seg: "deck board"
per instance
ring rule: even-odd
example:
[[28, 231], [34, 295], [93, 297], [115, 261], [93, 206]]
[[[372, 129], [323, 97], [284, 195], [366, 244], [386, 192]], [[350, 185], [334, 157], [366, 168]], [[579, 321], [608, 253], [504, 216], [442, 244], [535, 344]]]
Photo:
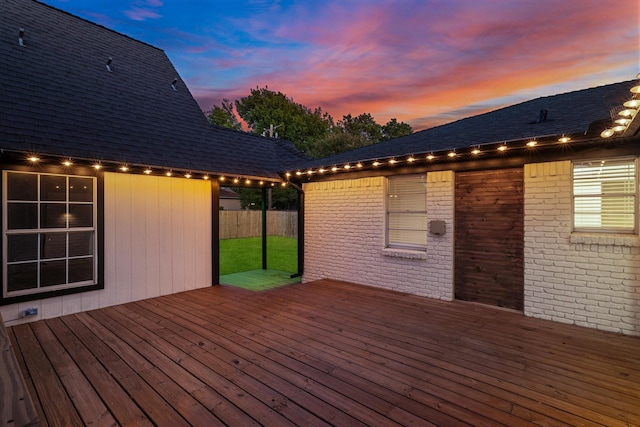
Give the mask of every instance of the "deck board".
[[257, 292], [226, 286], [201, 289], [13, 327], [7, 331], [43, 425], [118, 424], [269, 426], [306, 425], [527, 426], [617, 426], [640, 425], [640, 339], [521, 316], [514, 312], [466, 303], [438, 301], [391, 291], [327, 280]]

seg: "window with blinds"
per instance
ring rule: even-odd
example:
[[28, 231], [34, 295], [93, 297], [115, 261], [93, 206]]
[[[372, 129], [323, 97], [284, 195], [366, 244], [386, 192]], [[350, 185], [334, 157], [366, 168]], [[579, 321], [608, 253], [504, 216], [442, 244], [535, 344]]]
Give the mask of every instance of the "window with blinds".
[[598, 231], [632, 233], [636, 231], [636, 206], [637, 192], [635, 159], [621, 159], [574, 162], [573, 167], [573, 187], [574, 231]]
[[426, 248], [427, 231], [426, 184], [426, 175], [390, 176], [387, 183], [387, 215], [386, 222], [387, 234], [386, 238], [387, 247], [394, 248], [421, 249]]

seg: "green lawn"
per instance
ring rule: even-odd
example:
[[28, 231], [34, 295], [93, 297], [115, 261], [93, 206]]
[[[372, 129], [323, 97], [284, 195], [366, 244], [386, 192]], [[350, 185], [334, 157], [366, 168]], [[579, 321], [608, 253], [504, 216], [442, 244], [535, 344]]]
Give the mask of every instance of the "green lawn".
[[[254, 238], [226, 239], [220, 241], [220, 275], [224, 275], [241, 272], [262, 269], [261, 241], [262, 237], [252, 237]], [[268, 269], [284, 271], [293, 273], [297, 272], [297, 239], [288, 237], [276, 236], [269, 236], [267, 239], [267, 265]]]

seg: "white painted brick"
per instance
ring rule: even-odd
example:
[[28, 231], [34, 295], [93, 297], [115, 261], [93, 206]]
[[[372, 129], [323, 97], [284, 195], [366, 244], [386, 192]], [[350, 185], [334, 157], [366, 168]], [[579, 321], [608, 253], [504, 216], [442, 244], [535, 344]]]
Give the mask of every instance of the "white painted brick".
[[640, 336], [640, 306], [631, 295], [640, 296], [640, 238], [636, 236], [571, 233], [571, 161], [525, 164], [525, 315], [565, 322], [573, 322], [582, 326]]

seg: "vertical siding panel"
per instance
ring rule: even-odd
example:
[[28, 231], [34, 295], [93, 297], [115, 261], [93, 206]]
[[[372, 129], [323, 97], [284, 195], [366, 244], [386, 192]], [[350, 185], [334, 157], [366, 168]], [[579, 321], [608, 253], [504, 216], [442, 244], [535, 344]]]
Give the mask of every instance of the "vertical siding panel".
[[196, 255], [197, 287], [212, 286], [212, 240], [212, 214], [211, 207], [212, 203], [211, 190], [211, 184], [205, 181], [197, 195], [196, 206], [196, 219], [198, 226], [196, 234]]
[[40, 314], [42, 318], [46, 318], [57, 317], [62, 315], [62, 297], [53, 297], [55, 298], [50, 298], [42, 300], [40, 307]]
[[146, 203], [150, 196], [146, 191], [146, 183], [150, 177], [146, 176], [132, 176], [132, 184], [130, 196], [131, 204], [131, 243], [132, 251], [131, 255], [132, 275], [132, 300], [139, 300], [147, 297], [147, 269], [146, 262], [147, 258], [146, 254], [147, 246], [145, 237], [146, 235], [146, 229], [145, 224], [147, 220]]
[[160, 221], [159, 208], [159, 180], [162, 178], [154, 177], [147, 177], [144, 187], [146, 208], [145, 210], [146, 214], [144, 227], [145, 233], [144, 240], [146, 247], [147, 288], [147, 297], [150, 298], [161, 295], [160, 284], [160, 235], [161, 231], [159, 225]]
[[81, 303], [82, 307], [82, 311], [86, 311], [95, 309], [100, 308], [100, 295], [102, 291], [89, 291], [91, 292], [82, 293], [82, 301]]
[[132, 189], [132, 179], [131, 175], [125, 174], [117, 174], [118, 196], [116, 202], [116, 220], [114, 233], [116, 241], [116, 281], [115, 285], [116, 293], [116, 303], [123, 303], [131, 301], [132, 295], [132, 246], [131, 242], [132, 224], [132, 210], [130, 193]]
[[182, 257], [184, 261], [184, 290], [190, 290], [195, 288], [196, 272], [196, 264], [197, 262], [195, 248], [195, 237], [197, 234], [196, 229], [197, 225], [195, 219], [195, 200], [197, 196], [196, 189], [198, 182], [191, 180], [184, 180], [184, 217], [183, 221], [184, 227], [184, 249], [182, 253]]
[[115, 213], [117, 196], [118, 191], [117, 186], [117, 174], [111, 173], [104, 173], [104, 252], [103, 256], [104, 262], [104, 282], [105, 288], [100, 297], [100, 306], [104, 307], [116, 304], [115, 294], [116, 276], [116, 239], [115, 235], [116, 223], [116, 217]]
[[157, 234], [159, 238], [159, 254], [160, 276], [160, 295], [164, 295], [172, 293], [172, 280], [173, 276], [172, 255], [172, 244], [171, 240], [172, 232], [171, 208], [172, 204], [170, 183], [170, 179], [163, 178], [159, 181], [158, 190], [158, 212], [159, 218]]
[[172, 292], [179, 292], [184, 290], [185, 267], [184, 258], [185, 239], [184, 234], [185, 226], [184, 222], [185, 218], [184, 211], [185, 207], [184, 184], [183, 179], [170, 179], [170, 188], [172, 196], [171, 215], [171, 221], [172, 225], [171, 232], [171, 246], [172, 252], [171, 257], [171, 261], [173, 265], [172, 278], [173, 282], [172, 287]]

